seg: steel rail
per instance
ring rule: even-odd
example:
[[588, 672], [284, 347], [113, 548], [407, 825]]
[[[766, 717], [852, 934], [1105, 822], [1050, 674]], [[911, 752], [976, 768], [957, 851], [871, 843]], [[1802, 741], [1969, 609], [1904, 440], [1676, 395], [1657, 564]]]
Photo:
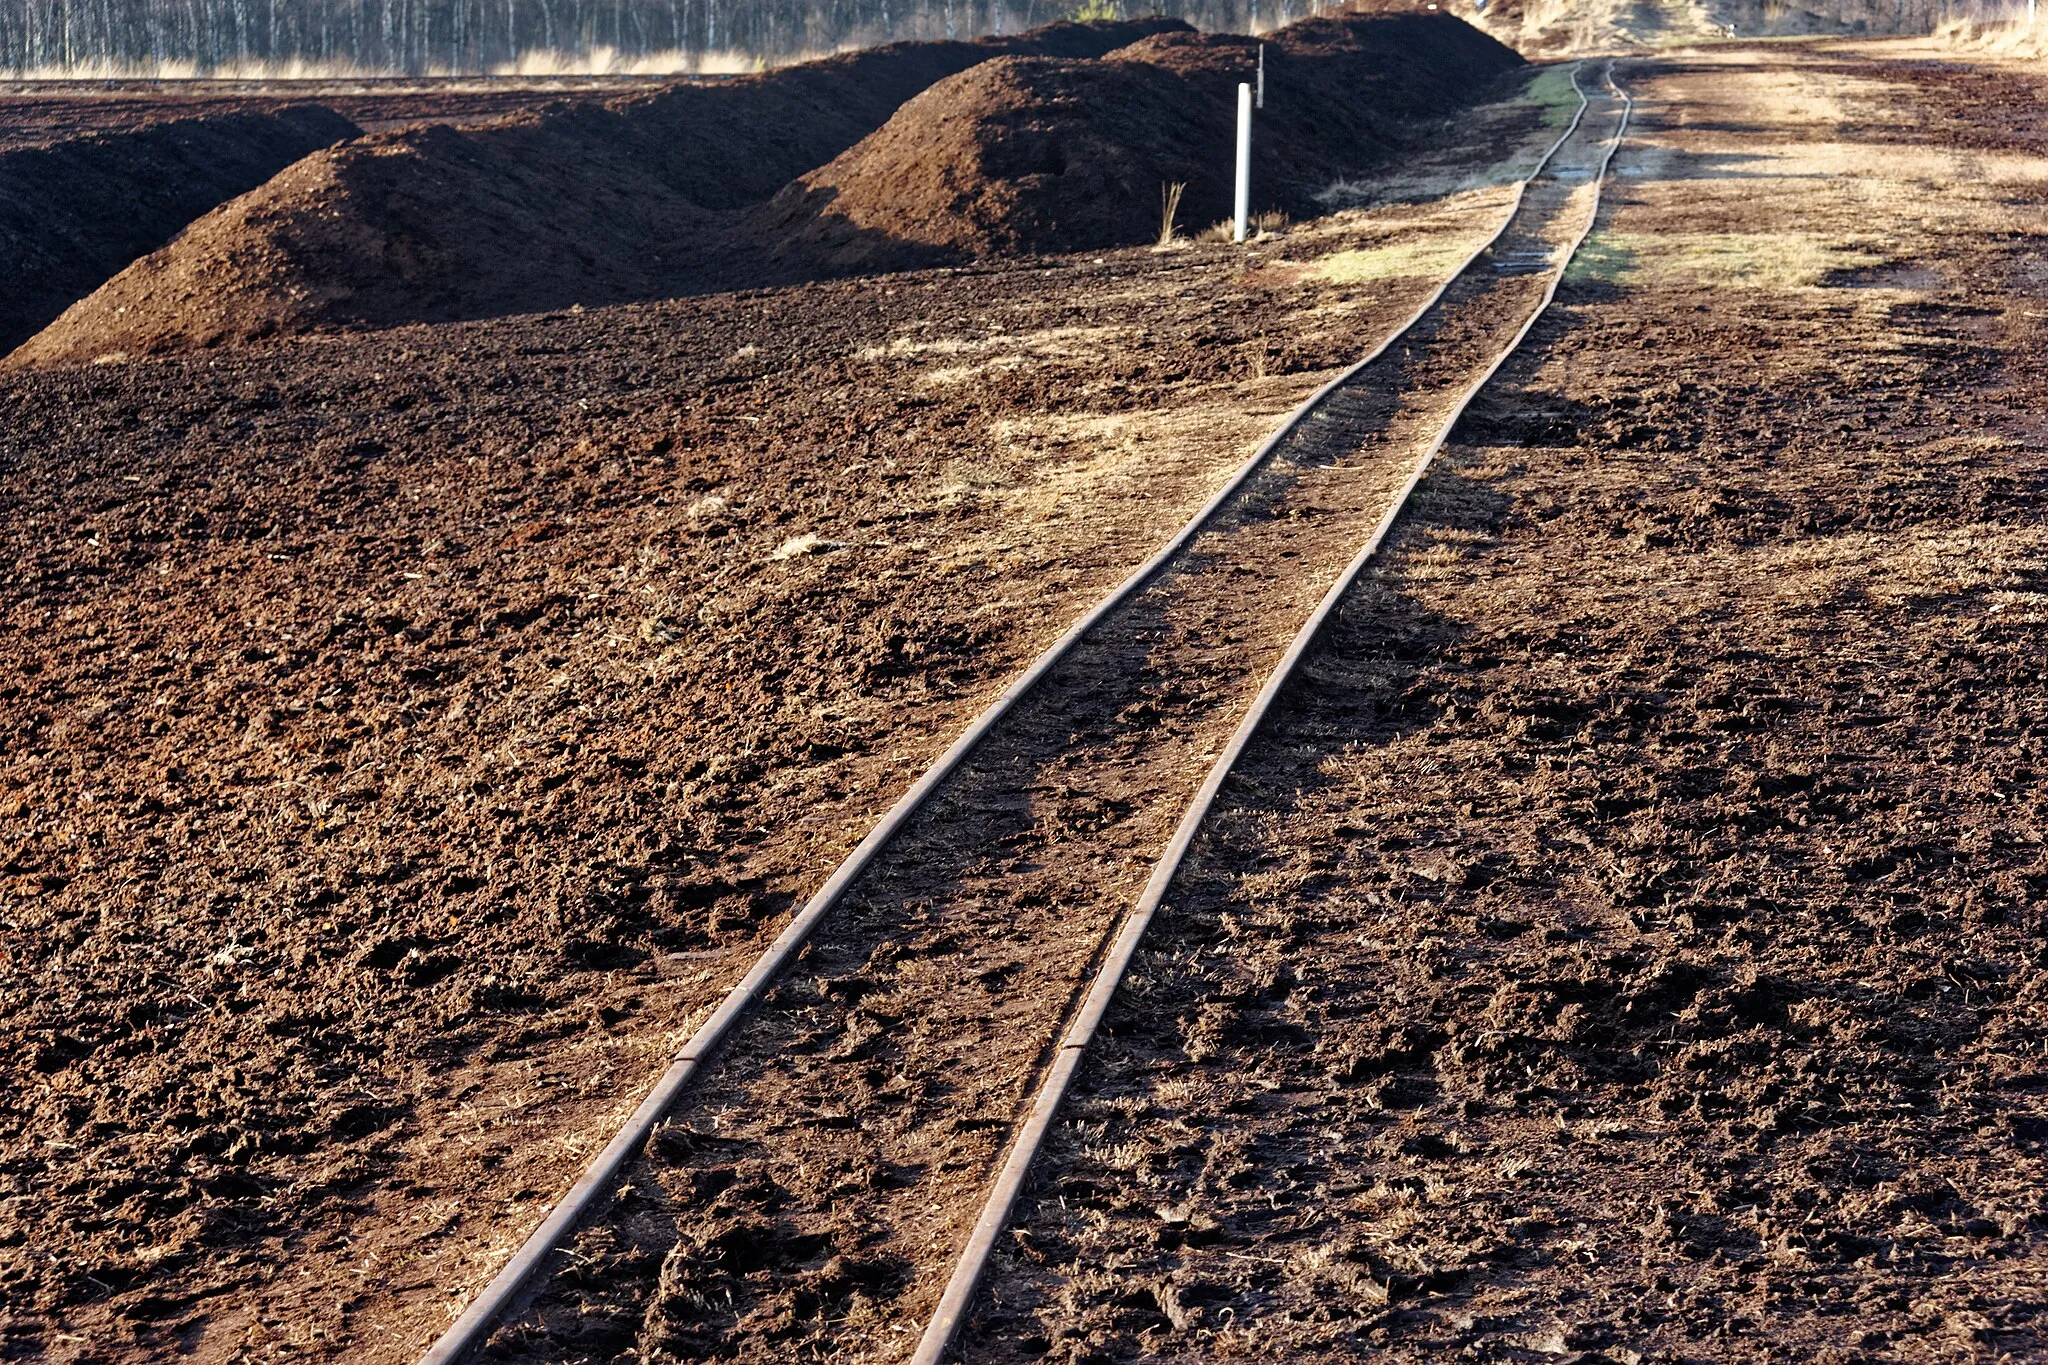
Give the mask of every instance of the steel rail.
[[1508, 344], [1460, 398], [1429, 447], [1418, 460], [1366, 542], [1330, 586], [1315, 610], [1299, 629], [1213, 765], [1158, 860], [1071, 1023], [909, 1364], [942, 1365], [955, 1334], [965, 1319], [991, 1255], [1084, 1056], [1154, 916], [1187, 855], [1220, 790], [1327, 621], [1400, 520], [1411, 497], [1474, 399], [1518, 350], [1554, 300], [1569, 265], [1596, 224], [1608, 168], [1625, 135], [1633, 108], [1632, 97], [1614, 81], [1611, 60], [1603, 79], [1623, 101], [1623, 115], [1592, 179], [1596, 197], [1585, 224], [1565, 250], [1537, 307]]
[[1276, 450], [1328, 398], [1383, 355], [1426, 317], [1460, 277], [1504, 236], [1522, 206], [1528, 186], [1580, 126], [1589, 104], [1577, 81], [1582, 62], [1574, 67], [1573, 83], [1581, 102], [1567, 126], [1516, 188], [1499, 226], [1448, 274], [1410, 316], [1365, 356], [1328, 381], [1297, 406], [1225, 483], [1168, 541], [1054, 642], [990, 704], [897, 801], [816, 892], [679, 1051], [621, 1128], [503, 1267], [419, 1359], [417, 1365], [456, 1365], [481, 1344], [554, 1248], [582, 1221], [676, 1100], [698, 1068], [890, 840], [916, 815], [930, 795], [1076, 644], [1169, 564], [1261, 469]]

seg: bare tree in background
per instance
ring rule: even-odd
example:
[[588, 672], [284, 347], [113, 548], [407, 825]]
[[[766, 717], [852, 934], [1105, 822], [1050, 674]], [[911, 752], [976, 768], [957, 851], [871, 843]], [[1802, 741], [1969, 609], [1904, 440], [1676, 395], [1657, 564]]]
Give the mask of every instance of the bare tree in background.
[[[1056, 19], [1166, 13], [1210, 30], [1238, 31], [1287, 23], [1319, 8], [1315, 0], [583, 0], [302, 0], [0, 0], [0, 73], [189, 70], [201, 74], [306, 67], [377, 74], [489, 72], [534, 56], [603, 65], [656, 61], [686, 68], [712, 55], [764, 62], [882, 42], [1012, 32]], [[1809, 0], [1804, 8], [1828, 25], [1923, 33], [1954, 12], [1991, 17], [2012, 0]], [[1739, 17], [1771, 7], [1787, 11], [1785, 0], [1710, 0], [1710, 8]], [[1473, 0], [1449, 0], [1454, 13]]]

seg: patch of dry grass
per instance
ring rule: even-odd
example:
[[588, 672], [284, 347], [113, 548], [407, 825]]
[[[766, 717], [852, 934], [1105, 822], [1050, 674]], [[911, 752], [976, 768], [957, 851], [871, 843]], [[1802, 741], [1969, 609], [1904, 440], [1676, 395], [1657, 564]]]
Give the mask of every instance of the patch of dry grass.
[[1472, 241], [1431, 236], [1336, 252], [1308, 264], [1302, 273], [1305, 280], [1334, 285], [1356, 285], [1391, 279], [1442, 276], [1457, 266], [1472, 249]]
[[1887, 257], [1859, 246], [1832, 241], [1820, 234], [1797, 231], [1659, 234], [1602, 231], [1587, 241], [1568, 268], [1567, 279], [1573, 283], [1598, 280], [1634, 284], [1693, 283], [1718, 287], [1780, 289], [1820, 286], [1831, 272], [1885, 264]]

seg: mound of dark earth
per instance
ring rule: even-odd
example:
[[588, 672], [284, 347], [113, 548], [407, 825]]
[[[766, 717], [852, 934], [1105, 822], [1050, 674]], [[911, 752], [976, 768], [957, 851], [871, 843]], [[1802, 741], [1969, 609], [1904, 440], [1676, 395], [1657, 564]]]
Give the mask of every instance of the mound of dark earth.
[[317, 330], [471, 318], [666, 295], [702, 286], [724, 224], [716, 215], [766, 200], [799, 174], [826, 162], [880, 126], [904, 102], [934, 82], [980, 63], [1010, 54], [1099, 55], [1161, 32], [1187, 31], [1178, 20], [1060, 23], [1005, 39], [889, 45], [717, 85], [681, 84], [648, 95], [556, 104], [483, 128], [421, 127], [363, 138], [304, 159], [254, 192], [195, 222], [173, 245], [141, 261], [72, 309], [14, 357], [24, 364], [191, 349]]
[[205, 118], [174, 120], [117, 132], [103, 132], [0, 152], [0, 336], [0, 352], [12, 349], [136, 258], [161, 247], [194, 218], [255, 187], [306, 155], [360, 133], [355, 124], [322, 106], [294, 105], [267, 112], [232, 112]]
[[625, 97], [603, 106], [565, 110], [554, 118], [592, 143], [613, 146], [641, 161], [665, 184], [701, 208], [738, 208], [769, 199], [794, 178], [832, 159], [886, 122], [904, 103], [934, 83], [986, 61], [1007, 55], [1092, 59], [1154, 35], [1192, 32], [1182, 21], [1154, 17], [1130, 21], [1060, 22], [1009, 37], [988, 37], [970, 42], [897, 43], [785, 68], [736, 82], [679, 85], [653, 95]]
[[[1253, 79], [1259, 42], [1245, 35], [1161, 33], [1093, 62], [1014, 58], [991, 62], [937, 84], [904, 106], [886, 125], [839, 157], [791, 185], [758, 215], [761, 230], [792, 239], [784, 251], [808, 254], [825, 270], [959, 254], [1067, 251], [1144, 243], [1159, 232], [1162, 186], [1184, 184], [1180, 224], [1203, 226], [1229, 213], [1237, 84]], [[1267, 101], [1254, 124], [1255, 207], [1302, 215], [1317, 211], [1316, 194], [1340, 178], [1370, 172], [1415, 143], [1419, 123], [1468, 105], [1522, 58], [1492, 38], [1448, 14], [1386, 13], [1303, 20], [1266, 39]]]

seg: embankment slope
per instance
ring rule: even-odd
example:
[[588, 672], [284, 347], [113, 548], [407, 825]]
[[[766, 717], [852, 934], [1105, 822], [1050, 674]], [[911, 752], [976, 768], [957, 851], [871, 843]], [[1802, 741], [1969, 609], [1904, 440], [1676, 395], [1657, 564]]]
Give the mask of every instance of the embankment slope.
[[168, 121], [116, 132], [98, 132], [0, 152], [0, 324], [0, 353], [19, 345], [136, 258], [161, 247], [197, 217], [264, 182], [299, 158], [358, 134], [356, 124], [322, 106], [295, 105], [264, 113], [242, 112]]
[[[1092, 63], [1005, 58], [943, 81], [908, 103], [880, 130], [791, 186], [755, 217], [760, 234], [782, 240], [785, 254], [810, 256], [821, 271], [915, 257], [919, 248], [968, 256], [1080, 250], [1142, 243], [1160, 230], [1162, 187], [1184, 185], [1180, 224], [1206, 225], [1229, 213], [1236, 86], [1253, 78], [1261, 43], [1242, 34], [1157, 34]], [[1317, 212], [1317, 193], [1339, 178], [1369, 172], [1414, 144], [1417, 124], [1463, 107], [1522, 61], [1510, 48], [1448, 14], [1387, 13], [1301, 21], [1266, 38], [1267, 100], [1255, 123], [1254, 204], [1298, 216]]]
[[889, 45], [715, 85], [689, 84], [608, 101], [565, 101], [482, 128], [420, 127], [366, 137], [318, 153], [196, 222], [172, 245], [137, 262], [16, 353], [17, 364], [196, 349], [311, 331], [444, 321], [674, 294], [703, 284], [708, 245], [721, 234], [715, 214], [767, 199], [796, 176], [829, 160], [885, 122], [898, 106], [937, 80], [1006, 54], [1092, 57], [1185, 25], [1171, 19], [1056, 24], [1005, 39]]
[[[281, 336], [542, 311], [1021, 253], [1051, 253], [1145, 243], [1158, 233], [1163, 187], [1184, 185], [1179, 224], [1196, 228], [1226, 215], [1236, 85], [1253, 74], [1260, 43], [1242, 35], [1202, 35], [1173, 20], [1060, 25], [999, 42], [904, 44], [796, 67], [726, 86], [685, 86], [603, 102], [563, 103], [486, 128], [427, 126], [367, 137], [315, 154], [195, 223], [171, 246], [135, 263], [15, 353], [13, 364], [64, 363], [246, 343]], [[1390, 11], [1305, 20], [1266, 37], [1267, 100], [1254, 149], [1255, 207], [1309, 216], [1332, 182], [1371, 174], [1415, 147], [1433, 123], [1482, 97], [1523, 62], [1511, 49], [1449, 14]]]

